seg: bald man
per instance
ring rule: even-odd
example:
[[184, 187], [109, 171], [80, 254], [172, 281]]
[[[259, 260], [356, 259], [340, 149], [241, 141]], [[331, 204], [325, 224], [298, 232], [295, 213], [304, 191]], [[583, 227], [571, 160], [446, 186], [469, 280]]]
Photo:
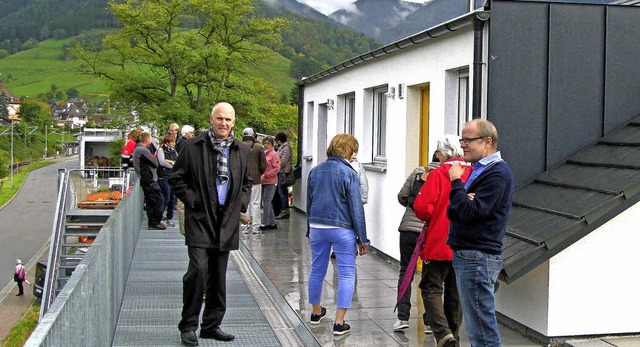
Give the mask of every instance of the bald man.
[[[174, 193], [185, 205], [185, 235], [188, 248], [189, 262], [187, 271], [183, 278], [183, 302], [182, 319], [178, 326], [183, 344], [189, 346], [198, 346], [198, 339], [195, 332], [200, 326], [200, 338], [230, 341], [235, 339], [234, 335], [222, 331], [220, 327], [226, 310], [226, 273], [230, 251], [239, 249], [239, 224], [241, 212], [246, 212], [251, 192], [251, 183], [248, 171], [250, 148], [234, 138], [235, 111], [232, 105], [223, 102], [215, 105], [210, 115], [210, 130], [184, 142], [169, 180]], [[199, 317], [206, 289], [206, 299], [201, 326]]]

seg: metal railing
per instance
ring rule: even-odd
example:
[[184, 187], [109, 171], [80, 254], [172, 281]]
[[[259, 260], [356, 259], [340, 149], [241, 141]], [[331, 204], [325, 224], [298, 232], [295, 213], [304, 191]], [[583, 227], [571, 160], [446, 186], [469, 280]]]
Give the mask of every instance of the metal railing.
[[126, 191], [121, 201], [106, 222], [67, 282], [56, 297], [55, 263], [59, 258], [66, 213], [74, 197], [70, 172], [65, 172], [61, 178], [55, 219], [45, 286], [42, 300], [41, 317], [38, 325], [24, 346], [111, 346], [126, 285], [126, 281], [133, 257], [143, 215], [142, 192], [137, 183], [130, 189], [128, 184], [124, 185]]

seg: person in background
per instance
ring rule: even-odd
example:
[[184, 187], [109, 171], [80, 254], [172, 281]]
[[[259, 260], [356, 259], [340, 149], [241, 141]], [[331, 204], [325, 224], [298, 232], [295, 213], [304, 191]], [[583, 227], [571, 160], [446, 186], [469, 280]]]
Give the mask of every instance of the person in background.
[[177, 123], [173, 123], [169, 125], [169, 127], [167, 135], [172, 135], [177, 139], [179, 136], [180, 127], [179, 126]]
[[351, 328], [344, 320], [345, 314], [350, 306], [354, 292], [356, 275], [356, 254], [363, 255], [367, 253], [369, 242], [367, 236], [363, 205], [361, 200], [359, 179], [357, 174], [350, 164], [358, 151], [358, 142], [352, 135], [339, 133], [331, 141], [327, 150], [328, 159], [312, 169], [308, 177], [307, 200], [307, 219], [312, 261], [308, 284], [309, 302], [312, 306], [311, 324], [319, 324], [326, 314], [326, 308], [321, 306], [322, 289], [329, 262], [331, 247], [335, 251], [338, 276], [338, 286], [336, 296], [336, 311], [333, 329], [333, 335], [342, 335], [349, 332]]
[[[199, 342], [195, 332], [200, 326], [200, 338], [224, 341], [231, 341], [235, 339], [234, 335], [223, 331], [220, 326], [226, 311], [226, 276], [230, 251], [239, 249], [240, 212], [246, 212], [250, 200], [252, 182], [249, 172], [250, 148], [234, 138], [233, 130], [236, 120], [234, 107], [227, 102], [220, 102], [213, 107], [209, 119], [212, 128], [197, 137], [184, 142], [169, 179], [172, 189], [185, 206], [185, 243], [188, 247], [189, 265], [183, 279], [183, 301], [182, 318], [178, 325], [182, 343], [189, 346], [198, 346]], [[201, 325], [200, 318], [205, 291], [206, 296]]]
[[280, 198], [280, 209], [281, 211], [279, 215], [274, 218], [279, 219], [286, 219], [290, 217], [288, 195], [288, 187], [281, 184], [283, 181], [286, 175], [292, 174], [292, 164], [293, 152], [287, 140], [287, 135], [280, 131], [275, 138], [278, 145], [278, 150], [277, 152], [280, 159], [280, 164], [281, 168], [278, 177], [278, 183], [277, 192]]
[[262, 192], [261, 175], [265, 173], [267, 166], [267, 161], [265, 155], [265, 148], [257, 140], [257, 136], [255, 132], [252, 128], [245, 128], [243, 131], [243, 138], [242, 142], [251, 149], [251, 153], [249, 169], [249, 174], [252, 179], [252, 187], [251, 198], [249, 208], [247, 213], [251, 216], [251, 230], [255, 233], [259, 233], [262, 220], [262, 211], [261, 207], [262, 197]]
[[194, 132], [195, 130], [193, 126], [189, 125], [184, 125], [181, 130], [181, 137], [177, 138], [176, 141], [176, 145], [175, 147], [177, 152], [180, 153], [182, 144], [186, 140], [194, 137]]
[[464, 160], [473, 164], [473, 171], [466, 182], [463, 181], [465, 170], [462, 165], [454, 164], [449, 171], [449, 178], [451, 182], [450, 203], [446, 213], [451, 222], [447, 242], [453, 251], [453, 266], [456, 278], [458, 291], [464, 312], [466, 329], [472, 347], [481, 346], [487, 347], [502, 346], [495, 311], [495, 300], [494, 293], [495, 285], [503, 264], [501, 255], [515, 187], [513, 174], [498, 150], [498, 134], [496, 128], [490, 121], [483, 119], [475, 119], [466, 123], [462, 131], [461, 146], [464, 152]]
[[14, 274], [14, 280], [17, 284], [18, 290], [18, 294], [16, 294], [16, 296], [20, 296], [24, 295], [23, 281], [24, 283], [26, 279], [26, 272], [25, 267], [22, 263], [21, 259], [17, 259]]
[[365, 170], [361, 163], [359, 162], [357, 158], [354, 158], [350, 164], [354, 169], [358, 175], [360, 186], [361, 200], [363, 205], [368, 203], [368, 194], [369, 188], [368, 181]]
[[[415, 214], [413, 207], [415, 199], [431, 171], [439, 167], [440, 164], [434, 152], [431, 164], [430, 162], [427, 167], [417, 167], [407, 178], [397, 197], [400, 204], [405, 207], [405, 211], [400, 223], [398, 230], [400, 233], [399, 239], [400, 257], [400, 269], [398, 283], [398, 290], [403, 280], [411, 259], [419, 236], [423, 228], [424, 224]], [[393, 327], [393, 331], [400, 331], [409, 327], [409, 323], [411, 306], [411, 285], [409, 285], [406, 290], [404, 295], [398, 303], [398, 308], [397, 320]], [[425, 323], [425, 333], [429, 334], [433, 332], [426, 322], [426, 311], [422, 318]]]
[[446, 135], [437, 141], [436, 154], [440, 162], [440, 167], [431, 172], [416, 198], [414, 204], [414, 210], [417, 217], [427, 223], [426, 237], [420, 256], [423, 261], [422, 273], [420, 285], [426, 316], [426, 323], [431, 327], [438, 346], [445, 347], [455, 347], [459, 345], [459, 330], [462, 320], [462, 309], [457, 291], [455, 274], [452, 265], [452, 250], [446, 243], [450, 222], [446, 214], [451, 188], [449, 177], [449, 171], [453, 164], [464, 166], [465, 170], [460, 179], [465, 183], [471, 172], [471, 167], [462, 160], [463, 151], [459, 143], [460, 138], [456, 135]]
[[148, 221], [148, 228], [151, 230], [163, 230], [167, 227], [162, 223], [162, 219], [164, 204], [164, 200], [161, 189], [158, 183], [158, 178], [157, 174], [158, 162], [148, 148], [152, 142], [151, 135], [147, 132], [142, 132], [139, 137], [139, 141], [133, 153], [133, 159], [135, 171], [140, 180], [140, 184], [143, 191], [144, 199]]
[[261, 182], [263, 190], [262, 195], [263, 212], [262, 215], [262, 225], [259, 229], [262, 231], [267, 230], [277, 229], [272, 203], [271, 202], [276, 191], [278, 178], [278, 174], [280, 170], [280, 160], [278, 155], [273, 148], [274, 144], [274, 139], [271, 137], [267, 137], [263, 139], [263, 146], [266, 151], [266, 158], [267, 166], [265, 171], [261, 177]]
[[170, 187], [168, 180], [171, 170], [177, 158], [178, 154], [174, 147], [176, 139], [174, 135], [167, 135], [162, 139], [162, 143], [157, 152], [157, 158], [159, 166], [157, 171], [158, 177], [158, 183], [163, 194], [164, 202], [163, 210], [166, 210], [165, 225], [173, 227], [176, 225], [173, 223], [174, 210], [177, 200]]
[[127, 141], [122, 151], [121, 158], [121, 166], [124, 170], [128, 170], [129, 168], [133, 168], [133, 158], [132, 156], [139, 138], [140, 134], [142, 130], [137, 128], [130, 131], [127, 136]]

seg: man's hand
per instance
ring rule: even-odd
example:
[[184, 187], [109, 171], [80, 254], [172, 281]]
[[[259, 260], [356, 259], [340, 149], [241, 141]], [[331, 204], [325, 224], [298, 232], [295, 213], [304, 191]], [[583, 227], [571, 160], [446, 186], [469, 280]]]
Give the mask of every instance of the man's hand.
[[368, 246], [366, 245], [360, 244], [358, 245], [359, 249], [359, 255], [361, 255], [361, 256], [366, 254], [368, 250]]
[[456, 163], [452, 165], [449, 171], [449, 176], [451, 181], [453, 181], [457, 179], [460, 179], [463, 173], [464, 173], [464, 168], [458, 163]]

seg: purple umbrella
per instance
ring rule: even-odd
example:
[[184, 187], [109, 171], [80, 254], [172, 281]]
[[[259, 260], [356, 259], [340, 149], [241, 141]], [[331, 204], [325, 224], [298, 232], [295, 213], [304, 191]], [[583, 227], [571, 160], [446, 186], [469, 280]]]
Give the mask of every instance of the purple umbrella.
[[[418, 258], [421, 252], [426, 236], [428, 222], [426, 222], [423, 227], [421, 232], [418, 238], [410, 261], [407, 268], [400, 286], [398, 290], [397, 302], [398, 304], [401, 300], [412, 281], [412, 278], [414, 274]], [[396, 306], [397, 309], [397, 303]]]

